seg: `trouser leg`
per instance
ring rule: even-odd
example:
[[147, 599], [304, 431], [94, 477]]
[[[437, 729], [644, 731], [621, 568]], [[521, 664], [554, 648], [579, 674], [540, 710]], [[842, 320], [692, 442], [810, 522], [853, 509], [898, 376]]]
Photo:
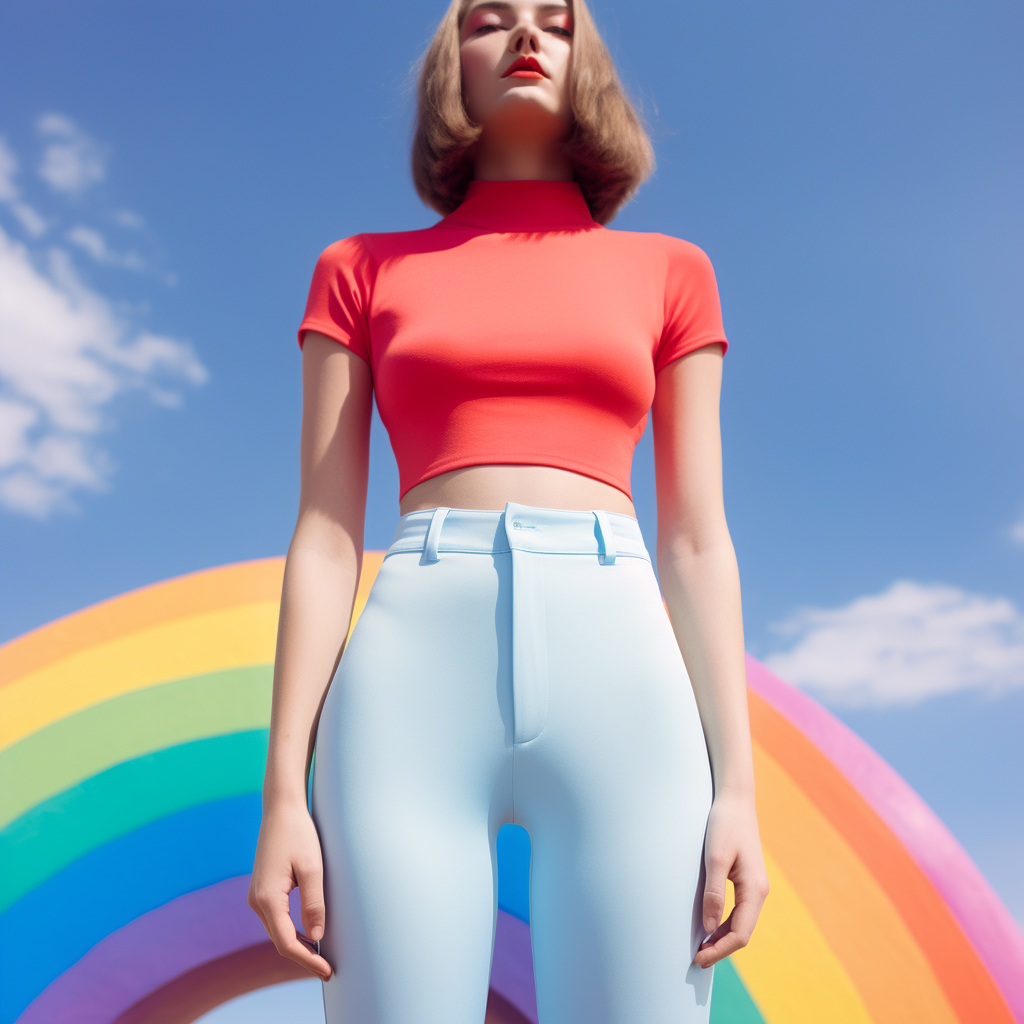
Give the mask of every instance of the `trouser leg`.
[[337, 973], [323, 986], [327, 1024], [481, 1024], [485, 1012], [496, 906], [495, 838], [501, 823], [511, 818], [511, 714], [506, 643], [494, 625], [506, 603], [501, 556], [447, 555], [434, 565], [422, 565], [414, 554], [399, 554], [386, 558], [325, 702], [318, 734], [313, 807], [324, 859], [327, 926], [321, 949]]
[[710, 767], [695, 701], [649, 562], [620, 558], [614, 565], [600, 565], [595, 559], [545, 556], [548, 715], [542, 733], [515, 748], [516, 821], [526, 826], [532, 837], [531, 920], [539, 1013], [542, 1024], [700, 1024], [708, 1021], [712, 973], [691, 965], [699, 942], [704, 832], [711, 801]]

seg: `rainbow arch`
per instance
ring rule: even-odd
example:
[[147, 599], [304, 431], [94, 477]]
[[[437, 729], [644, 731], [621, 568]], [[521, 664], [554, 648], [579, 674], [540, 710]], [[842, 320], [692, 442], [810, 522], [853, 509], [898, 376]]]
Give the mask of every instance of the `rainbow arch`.
[[[0, 1024], [136, 1024], [190, 1020], [237, 994], [306, 974], [275, 952], [245, 899], [259, 821], [282, 558], [217, 567], [133, 591], [48, 624], [0, 648]], [[1024, 939], [997, 897], [941, 822], [885, 762], [824, 709], [749, 658], [748, 677], [760, 821], [772, 888], [753, 942], [716, 969], [712, 1011], [713, 1024], [1024, 1022]], [[489, 1021], [535, 1021], [526, 908], [528, 845], [505, 833], [499, 851], [501, 894]], [[360, 613], [384, 554], [367, 553], [355, 608]]]

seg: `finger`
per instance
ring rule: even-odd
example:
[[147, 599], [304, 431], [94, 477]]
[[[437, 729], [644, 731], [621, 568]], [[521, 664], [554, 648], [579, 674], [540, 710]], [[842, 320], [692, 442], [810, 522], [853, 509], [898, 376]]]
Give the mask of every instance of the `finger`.
[[305, 934], [314, 942], [320, 940], [323, 936], [325, 924], [325, 905], [323, 887], [323, 875], [322, 866], [318, 864], [312, 867], [296, 865], [295, 871], [300, 893], [301, 918]]
[[731, 920], [731, 932], [737, 936], [743, 947], [749, 942], [764, 902], [765, 897], [756, 887], [739, 882], [735, 885], [736, 903], [730, 916]]
[[727, 859], [720, 855], [708, 855], [706, 865], [706, 875], [702, 909], [703, 924], [705, 932], [712, 933], [720, 923], [725, 908], [726, 880], [731, 864], [727, 863]]
[[729, 916], [701, 946], [694, 958], [694, 963], [703, 968], [707, 968], [732, 953], [732, 913]]
[[326, 980], [333, 973], [330, 964], [321, 956], [300, 941], [295, 927], [288, 912], [288, 898], [285, 892], [271, 900], [262, 902], [264, 912], [263, 919], [266, 928], [279, 953], [291, 959], [306, 969]]
[[737, 902], [727, 920], [709, 938], [701, 947], [694, 959], [699, 966], [706, 967], [730, 955], [748, 944], [765, 898], [746, 887], [740, 886], [737, 891]]
[[728, 918], [721, 924], [701, 942], [701, 948], [713, 945], [728, 933], [730, 929], [730, 922]]

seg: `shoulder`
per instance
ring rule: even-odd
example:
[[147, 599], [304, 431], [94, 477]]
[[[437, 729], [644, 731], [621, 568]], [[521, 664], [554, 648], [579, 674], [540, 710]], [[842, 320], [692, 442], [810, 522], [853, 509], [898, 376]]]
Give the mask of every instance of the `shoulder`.
[[414, 250], [421, 241], [433, 231], [433, 226], [428, 228], [389, 232], [364, 232], [345, 237], [332, 243], [321, 252], [319, 260], [323, 264], [349, 268], [379, 264], [383, 259]]
[[313, 287], [324, 286], [334, 288], [346, 281], [350, 287], [357, 280], [366, 276], [369, 262], [368, 254], [363, 244], [363, 235], [353, 235], [335, 241], [322, 250], [317, 258], [313, 274]]
[[318, 257], [317, 264], [319, 269], [350, 270], [355, 269], [366, 263], [370, 258], [370, 251], [366, 245], [367, 235], [363, 234], [357, 234], [339, 239], [324, 248]]
[[664, 254], [666, 269], [666, 295], [702, 297], [718, 301], [718, 287], [716, 274], [710, 259], [704, 250], [690, 241], [664, 234], [653, 234], [657, 244]]
[[606, 235], [615, 239], [622, 247], [647, 254], [651, 257], [662, 262], [669, 273], [692, 273], [705, 274], [710, 271], [713, 273], [711, 262], [704, 250], [690, 241], [674, 236], [657, 232], [633, 231], [614, 229], [606, 229]]
[[670, 269], [705, 273], [712, 270], [711, 261], [703, 249], [688, 240], [661, 233], [650, 233], [651, 244], [656, 246], [664, 255]]

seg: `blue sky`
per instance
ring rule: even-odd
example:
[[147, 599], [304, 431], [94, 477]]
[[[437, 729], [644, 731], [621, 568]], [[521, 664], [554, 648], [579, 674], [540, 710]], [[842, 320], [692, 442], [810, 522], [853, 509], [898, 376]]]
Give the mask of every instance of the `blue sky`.
[[[742, 571], [748, 648], [823, 700], [890, 760], [945, 819], [1022, 922], [1024, 890], [1012, 866], [1024, 860], [1024, 822], [1010, 779], [1024, 774], [1019, 732], [1024, 716], [1024, 346], [1021, 6], [1017, 3], [705, 4], [597, 0], [592, 7], [627, 84], [651, 125], [659, 169], [613, 227], [667, 232], [700, 244], [716, 266], [729, 339], [723, 402], [727, 509]], [[4, 585], [0, 593], [0, 639], [138, 585], [214, 564], [285, 552], [296, 513], [300, 357], [294, 337], [315, 257], [332, 240], [361, 231], [423, 227], [437, 218], [416, 199], [407, 174], [413, 64], [442, 10], [442, 4], [251, 3], [8, 2], [0, 13], [0, 231], [0, 518]], [[376, 432], [366, 543], [385, 548], [397, 521], [397, 478], [384, 435]], [[654, 497], [649, 437], [635, 459], [634, 496], [645, 532], [653, 539]]]

